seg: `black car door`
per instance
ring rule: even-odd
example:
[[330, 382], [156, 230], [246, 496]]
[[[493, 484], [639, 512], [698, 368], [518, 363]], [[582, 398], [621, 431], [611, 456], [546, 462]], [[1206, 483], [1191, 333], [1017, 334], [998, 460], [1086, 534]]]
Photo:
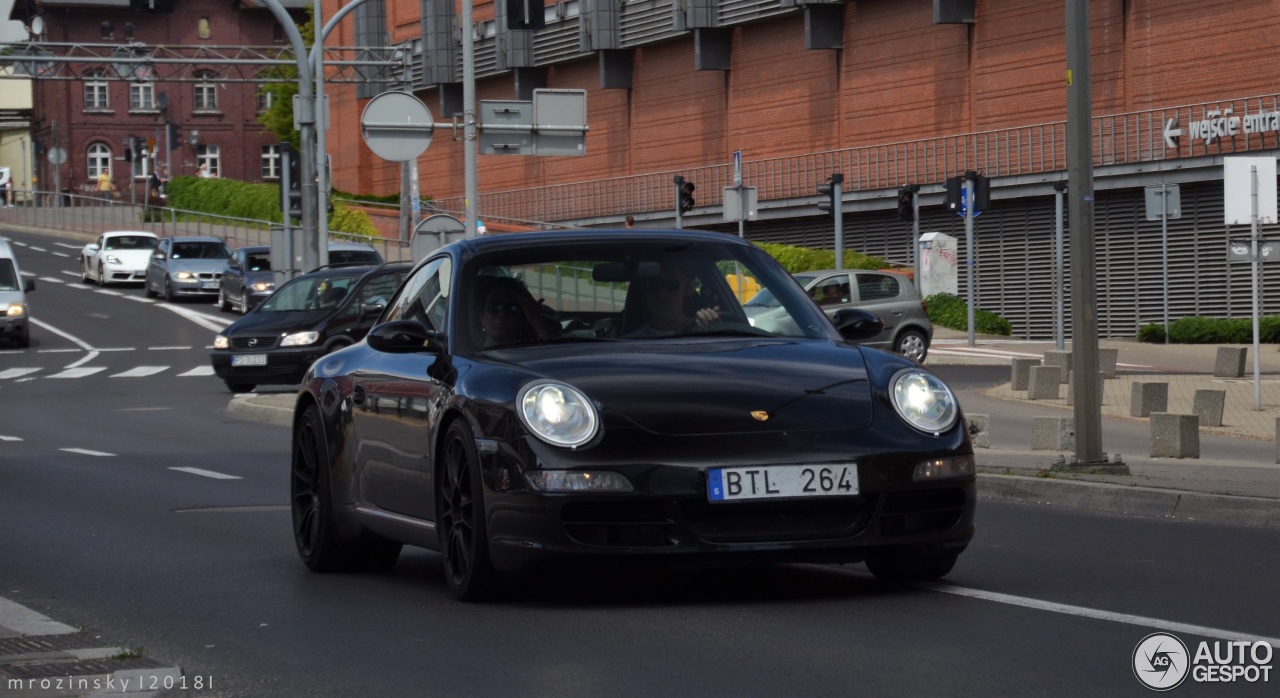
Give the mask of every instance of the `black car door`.
[[221, 278], [221, 282], [224, 299], [229, 302], [243, 300], [244, 292], [243, 276], [246, 259], [245, 251], [242, 247], [233, 253]]

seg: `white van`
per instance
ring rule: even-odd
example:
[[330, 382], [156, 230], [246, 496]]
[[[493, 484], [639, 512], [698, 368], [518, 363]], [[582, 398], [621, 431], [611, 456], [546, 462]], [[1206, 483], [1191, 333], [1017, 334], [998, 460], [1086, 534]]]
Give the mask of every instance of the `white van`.
[[34, 279], [22, 279], [17, 260], [8, 241], [0, 239], [0, 310], [3, 310], [3, 322], [0, 326], [0, 340], [12, 341], [22, 348], [29, 346], [29, 311], [24, 294], [34, 291], [35, 287]]

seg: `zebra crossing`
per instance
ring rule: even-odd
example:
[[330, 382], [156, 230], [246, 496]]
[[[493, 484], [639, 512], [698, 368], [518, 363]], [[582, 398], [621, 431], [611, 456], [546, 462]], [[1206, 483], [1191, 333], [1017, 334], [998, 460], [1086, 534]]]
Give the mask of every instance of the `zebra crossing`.
[[0, 368], [0, 381], [10, 380], [21, 382], [43, 378], [54, 379], [74, 379], [103, 374], [110, 378], [144, 378], [164, 374], [171, 374], [176, 377], [201, 377], [215, 375], [211, 365], [199, 365], [192, 367], [175, 367], [167, 365], [138, 365], [122, 370], [105, 366], [80, 366], [68, 368], [24, 367]]

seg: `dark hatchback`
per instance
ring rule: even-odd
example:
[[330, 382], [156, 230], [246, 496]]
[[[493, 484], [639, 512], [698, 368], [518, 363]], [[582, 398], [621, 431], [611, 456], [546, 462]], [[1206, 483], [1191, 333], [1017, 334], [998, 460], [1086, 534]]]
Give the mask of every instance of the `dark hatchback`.
[[[947, 574], [974, 534], [975, 480], [972, 446], [955, 396], [932, 371], [900, 355], [856, 344], [884, 327], [871, 312], [849, 307], [829, 318], [778, 263], [757, 247], [721, 233], [646, 230], [643, 237], [615, 231], [582, 230], [478, 237], [442, 247], [415, 267], [364, 342], [316, 360], [304, 380], [293, 414], [291, 493], [295, 542], [304, 564], [316, 571], [390, 568], [405, 544], [440, 550], [446, 581], [457, 598], [479, 599], [494, 591], [507, 574], [568, 557], [602, 562], [747, 561], [865, 562], [876, 576], [897, 579], [933, 579]], [[774, 294], [782, 311], [766, 328], [754, 327], [729, 281], [745, 277]], [[679, 325], [666, 321], [676, 309], [687, 318]]]
[[211, 360], [215, 373], [232, 392], [247, 392], [261, 384], [297, 384], [316, 358], [361, 341], [367, 333], [409, 270], [410, 264], [395, 263], [371, 267], [342, 265], [322, 269], [295, 278], [215, 337]]

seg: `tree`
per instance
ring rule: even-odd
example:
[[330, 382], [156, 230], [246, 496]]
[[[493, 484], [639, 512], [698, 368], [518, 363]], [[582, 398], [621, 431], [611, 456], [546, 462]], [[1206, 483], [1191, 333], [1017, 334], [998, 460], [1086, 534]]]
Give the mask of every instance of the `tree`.
[[[295, 64], [269, 67], [261, 73], [263, 77], [282, 80], [281, 82], [261, 83], [263, 91], [271, 94], [272, 103], [269, 109], [258, 116], [258, 121], [266, 133], [274, 134], [279, 142], [290, 142], [296, 152], [300, 147], [300, 135], [298, 130], [294, 129], [293, 98], [298, 92], [298, 71]], [[298, 26], [299, 31], [308, 50], [313, 46], [315, 29], [312, 14], [313, 8], [308, 4], [305, 9], [308, 18], [307, 22]]]

